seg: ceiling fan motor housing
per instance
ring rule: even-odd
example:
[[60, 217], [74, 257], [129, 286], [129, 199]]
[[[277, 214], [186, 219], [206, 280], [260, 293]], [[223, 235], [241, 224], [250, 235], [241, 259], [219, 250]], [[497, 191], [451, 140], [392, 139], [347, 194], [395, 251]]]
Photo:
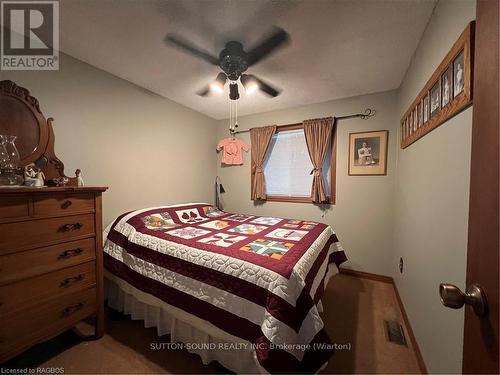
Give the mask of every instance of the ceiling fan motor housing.
[[240, 42], [234, 41], [226, 43], [226, 47], [222, 50], [219, 56], [220, 67], [226, 74], [230, 80], [235, 81], [240, 77], [242, 73], [246, 71], [248, 67], [247, 58], [247, 53], [243, 50], [243, 46]]

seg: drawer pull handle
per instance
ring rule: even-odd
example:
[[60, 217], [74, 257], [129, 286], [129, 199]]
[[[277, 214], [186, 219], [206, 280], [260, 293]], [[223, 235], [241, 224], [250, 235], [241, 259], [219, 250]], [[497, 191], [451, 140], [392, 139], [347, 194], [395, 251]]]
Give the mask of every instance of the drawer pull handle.
[[59, 259], [63, 258], [67, 258], [81, 254], [83, 251], [83, 249], [81, 248], [74, 248], [76, 249], [71, 249], [63, 251], [59, 256]]
[[65, 279], [60, 283], [60, 287], [66, 287], [70, 285], [71, 284], [76, 283], [84, 279], [82, 274], [78, 274], [80, 275], [73, 277], [69, 277]]
[[59, 229], [59, 231], [64, 232], [66, 232], [74, 230], [78, 230], [82, 228], [83, 226], [83, 224], [79, 223], [73, 223], [71, 224], [66, 224], [62, 225]]
[[68, 200], [65, 201], [65, 202], [61, 204], [61, 208], [63, 209], [67, 209], [68, 208], [72, 205], [72, 201]]
[[74, 305], [71, 305], [62, 310], [62, 315], [63, 317], [67, 317], [76, 312], [84, 307], [84, 304], [81, 302]]

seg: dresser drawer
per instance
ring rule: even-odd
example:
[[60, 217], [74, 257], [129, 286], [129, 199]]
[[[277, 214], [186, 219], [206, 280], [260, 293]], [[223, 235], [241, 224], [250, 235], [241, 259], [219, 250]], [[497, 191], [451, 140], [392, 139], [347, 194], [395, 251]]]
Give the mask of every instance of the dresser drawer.
[[30, 277], [39, 275], [71, 266], [95, 259], [95, 238], [89, 238], [82, 240], [74, 241], [46, 247], [0, 256], [0, 285], [23, 279]]
[[0, 219], [20, 218], [29, 216], [30, 197], [26, 195], [7, 195], [5, 196], [0, 196]]
[[45, 195], [34, 196], [34, 216], [45, 216], [63, 214], [74, 214], [80, 212], [94, 210], [94, 195], [90, 193], [62, 193], [58, 194]]
[[8, 223], [0, 224], [0, 237], [2, 240], [0, 243], [0, 253], [4, 253], [11, 252], [17, 249], [23, 248], [54, 241], [69, 241], [77, 237], [94, 234], [95, 229], [94, 214], [87, 214], [83, 215], [79, 215], [27, 221], [15, 223]]
[[87, 288], [95, 285], [96, 281], [96, 265], [94, 260], [86, 263], [53, 272], [36, 277], [23, 280], [19, 282], [9, 284], [0, 287], [0, 316], [19, 310], [23, 310], [46, 300], [60, 296], [69, 293]]
[[66, 329], [71, 327], [79, 321], [95, 313], [96, 311], [96, 288], [91, 288], [86, 290], [81, 291], [58, 298], [53, 299], [37, 305], [25, 310], [2, 316], [2, 324], [0, 324], [0, 360], [11, 357], [13, 353], [18, 352], [42, 340], [59, 333]]

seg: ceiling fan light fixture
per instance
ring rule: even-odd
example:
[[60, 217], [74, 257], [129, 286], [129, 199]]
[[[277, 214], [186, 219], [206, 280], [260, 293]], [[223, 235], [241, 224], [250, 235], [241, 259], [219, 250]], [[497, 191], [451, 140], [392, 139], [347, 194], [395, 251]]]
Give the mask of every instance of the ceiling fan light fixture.
[[259, 89], [259, 85], [257, 81], [251, 77], [245, 74], [243, 75], [242, 75], [240, 79], [245, 89], [246, 94], [251, 94], [255, 92]]
[[259, 88], [259, 86], [257, 82], [250, 82], [245, 89], [245, 92], [248, 94], [252, 94], [256, 92]]
[[226, 82], [227, 78], [227, 77], [223, 72], [219, 73], [215, 81], [210, 84], [210, 90], [212, 91], [220, 94], [224, 92], [224, 86]]
[[224, 90], [223, 86], [216, 82], [212, 82], [210, 85], [210, 89], [211, 91], [216, 93], [221, 94], [225, 91]]

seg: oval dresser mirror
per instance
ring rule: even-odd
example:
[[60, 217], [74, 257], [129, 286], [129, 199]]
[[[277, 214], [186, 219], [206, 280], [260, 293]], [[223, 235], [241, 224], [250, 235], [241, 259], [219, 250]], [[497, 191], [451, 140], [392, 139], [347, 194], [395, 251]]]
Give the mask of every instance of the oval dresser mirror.
[[[15, 143], [20, 155], [20, 168], [33, 163], [44, 172], [48, 184], [51, 185], [50, 181], [55, 178], [64, 177], [64, 164], [55, 156], [54, 149], [54, 134], [52, 126], [52, 118], [46, 119], [41, 111], [38, 100], [30, 94], [29, 90], [19, 86], [15, 83], [9, 80], [0, 81], [0, 135], [7, 135], [16, 136]], [[69, 178], [68, 185], [76, 185], [76, 178]]]

